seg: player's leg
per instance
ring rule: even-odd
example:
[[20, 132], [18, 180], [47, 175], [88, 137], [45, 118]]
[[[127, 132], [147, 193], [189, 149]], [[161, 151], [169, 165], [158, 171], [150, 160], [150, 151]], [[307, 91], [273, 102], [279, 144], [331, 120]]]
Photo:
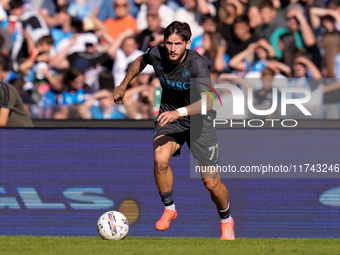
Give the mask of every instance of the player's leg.
[[[222, 183], [217, 171], [213, 171], [211, 172], [201, 173], [203, 182], [205, 186], [210, 193], [211, 198], [215, 204], [219, 213], [221, 221], [221, 240], [235, 240], [234, 225], [234, 221], [230, 213], [229, 193], [227, 187]], [[204, 164], [200, 163], [201, 167]]]
[[168, 229], [172, 220], [176, 219], [177, 215], [174, 202], [173, 193], [173, 176], [172, 171], [169, 165], [171, 158], [180, 147], [180, 146], [175, 139], [169, 136], [159, 136], [154, 141], [154, 174], [156, 183], [159, 190], [160, 195], [164, 204], [165, 208], [163, 215], [160, 219], [156, 224], [156, 230], [164, 230]]
[[229, 194], [228, 190], [219, 177], [216, 173], [214, 173], [210, 175], [206, 173], [202, 173], [202, 178], [204, 185], [210, 193], [211, 198], [218, 208], [225, 209], [228, 207], [229, 203]]

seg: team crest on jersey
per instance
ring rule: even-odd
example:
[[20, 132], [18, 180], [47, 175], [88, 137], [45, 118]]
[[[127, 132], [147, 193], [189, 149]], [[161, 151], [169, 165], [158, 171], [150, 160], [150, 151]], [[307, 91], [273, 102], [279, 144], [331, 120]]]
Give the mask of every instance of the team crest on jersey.
[[184, 69], [182, 72], [182, 74], [184, 78], [188, 78], [190, 74], [189, 70], [188, 69]]

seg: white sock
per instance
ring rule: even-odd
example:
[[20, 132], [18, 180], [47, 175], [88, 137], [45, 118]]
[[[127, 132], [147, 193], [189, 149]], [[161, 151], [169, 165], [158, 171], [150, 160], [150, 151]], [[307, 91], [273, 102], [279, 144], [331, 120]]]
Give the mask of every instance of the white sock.
[[175, 205], [173, 202], [173, 204], [169, 206], [165, 206], [165, 209], [169, 209], [175, 211], [176, 209], [175, 210]]
[[223, 223], [230, 223], [232, 219], [230, 215], [229, 217], [225, 219], [221, 219], [220, 222]]

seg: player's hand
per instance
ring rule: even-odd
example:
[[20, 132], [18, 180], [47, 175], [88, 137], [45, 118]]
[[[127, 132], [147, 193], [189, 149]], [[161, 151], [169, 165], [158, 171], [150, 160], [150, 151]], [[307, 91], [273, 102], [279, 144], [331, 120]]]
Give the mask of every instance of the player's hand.
[[116, 87], [113, 93], [113, 98], [115, 103], [118, 104], [122, 103], [122, 101], [124, 97], [125, 93], [125, 89], [120, 86]]
[[180, 117], [180, 113], [176, 110], [172, 111], [168, 111], [164, 112], [158, 116], [157, 121], [159, 121], [159, 125], [162, 126], [163, 126], [169, 122], [171, 123], [172, 122], [176, 120]]

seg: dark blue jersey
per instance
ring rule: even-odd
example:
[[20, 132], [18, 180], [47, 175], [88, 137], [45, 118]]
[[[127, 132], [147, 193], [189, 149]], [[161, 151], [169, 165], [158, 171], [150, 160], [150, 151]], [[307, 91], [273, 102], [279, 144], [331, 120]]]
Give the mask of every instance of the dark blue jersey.
[[[192, 50], [187, 50], [185, 59], [181, 63], [173, 64], [167, 57], [165, 47], [158, 46], [150, 48], [144, 55], [143, 60], [144, 62], [153, 66], [158, 79], [159, 79], [162, 87], [162, 97], [160, 107], [160, 113], [167, 111], [172, 111], [191, 104], [200, 99], [201, 86], [197, 83], [193, 84], [190, 83], [190, 78], [210, 78], [210, 75], [208, 67], [204, 59], [196, 52]], [[190, 124], [189, 117], [182, 117], [172, 123], [175, 125], [180, 124], [183, 128], [188, 129]]]

